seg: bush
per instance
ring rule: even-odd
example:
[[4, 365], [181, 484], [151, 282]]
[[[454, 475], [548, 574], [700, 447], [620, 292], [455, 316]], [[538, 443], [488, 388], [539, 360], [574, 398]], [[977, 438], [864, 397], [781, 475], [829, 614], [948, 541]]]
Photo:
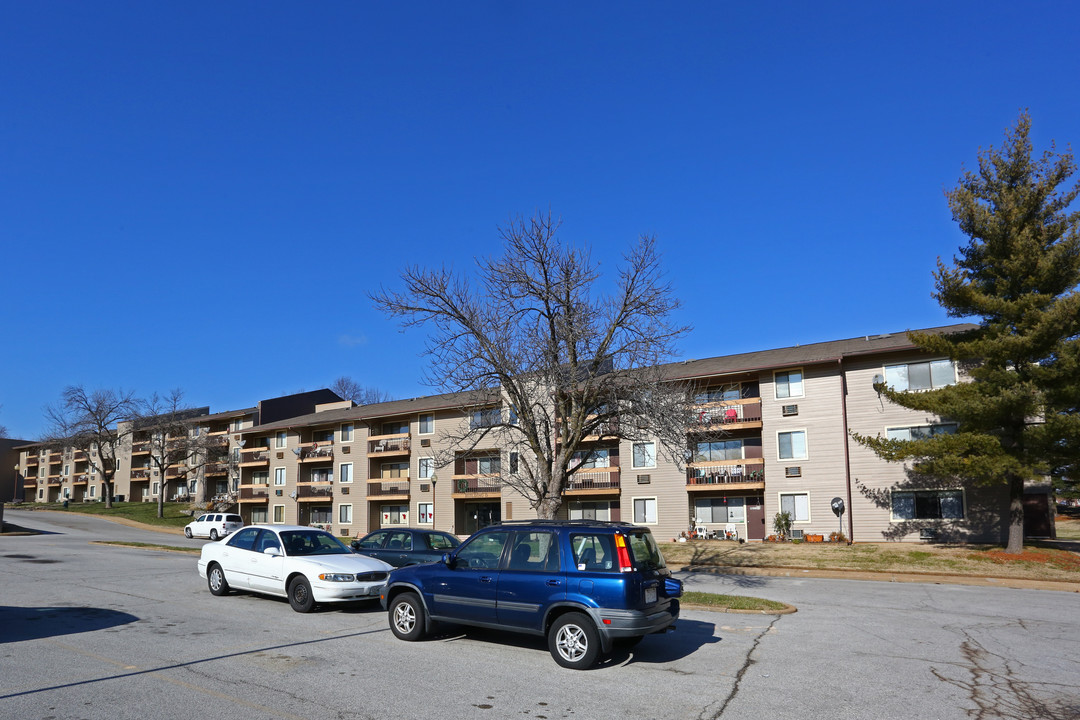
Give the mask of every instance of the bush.
[[775, 532], [783, 538], [787, 538], [790, 534], [792, 522], [791, 513], [784, 511], [786, 512], [778, 512], [775, 516], [773, 525]]
[[829, 534], [829, 542], [838, 543], [846, 543], [847, 539], [845, 535], [840, 532], [835, 531]]

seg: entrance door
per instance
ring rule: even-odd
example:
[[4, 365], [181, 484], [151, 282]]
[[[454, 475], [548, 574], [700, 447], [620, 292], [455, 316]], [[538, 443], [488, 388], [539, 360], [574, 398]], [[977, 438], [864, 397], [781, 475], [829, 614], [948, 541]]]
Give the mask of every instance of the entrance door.
[[746, 500], [747, 539], [754, 540], [763, 540], [766, 536], [766, 530], [764, 504], [764, 500], [763, 496], [748, 496]]
[[501, 521], [500, 502], [492, 503], [466, 503], [464, 507], [465, 515], [465, 532], [471, 534], [483, 528]]

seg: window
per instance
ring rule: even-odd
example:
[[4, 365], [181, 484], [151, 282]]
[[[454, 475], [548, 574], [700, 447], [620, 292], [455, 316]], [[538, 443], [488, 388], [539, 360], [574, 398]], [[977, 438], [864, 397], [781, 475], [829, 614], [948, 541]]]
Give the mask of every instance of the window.
[[273, 505], [273, 522], [277, 524], [283, 524], [285, 516], [285, 505]]
[[275, 447], [279, 449], [285, 448], [287, 444], [287, 431], [281, 431], [276, 434], [275, 439]]
[[700, 462], [743, 459], [743, 440], [735, 440], [730, 440], [696, 443], [693, 462]]
[[406, 422], [398, 421], [384, 422], [380, 433], [384, 435], [401, 434], [409, 434], [409, 424]]
[[699, 404], [737, 400], [741, 398], [741, 386], [737, 383], [717, 387], [709, 388], [696, 394], [694, 398], [694, 402]]
[[[266, 471], [257, 471], [253, 473], [252, 480], [252, 484], [257, 485], [269, 485], [269, 473]], [[281, 470], [285, 470], [282, 467]]]
[[340, 436], [342, 442], [350, 442], [353, 440], [353, 436], [354, 428], [353, 424], [342, 424], [340, 430]]
[[313, 482], [325, 482], [323, 483], [333, 482], [332, 468], [313, 468], [310, 473], [310, 481]]
[[636, 498], [633, 500], [634, 514], [634, 523], [639, 524], [657, 524], [657, 509], [656, 498]]
[[894, 428], [887, 428], [887, 438], [906, 441], [923, 439], [942, 434], [954, 434], [957, 429], [957, 424], [948, 424], [928, 425]]
[[351, 483], [353, 480], [353, 463], [344, 463], [339, 466], [340, 478], [340, 483]]
[[497, 426], [501, 420], [500, 408], [487, 408], [478, 411], [474, 411], [470, 420], [470, 428], [474, 429]]
[[95, 497], [96, 491], [96, 486], [91, 485], [89, 488], [89, 497], [92, 497], [91, 498]]
[[892, 519], [897, 520], [958, 519], [964, 519], [963, 494], [961, 490], [922, 490], [918, 491], [892, 491]]
[[801, 430], [799, 431], [782, 432], [778, 433], [778, 455], [780, 460], [799, 459], [807, 459], [806, 432]]
[[381, 478], [408, 478], [409, 474], [409, 463], [383, 463], [381, 466]]
[[434, 458], [420, 458], [418, 461], [418, 477], [421, 479], [430, 479], [434, 473]]
[[381, 508], [383, 524], [408, 524], [408, 506], [400, 505], [388, 505]]
[[509, 556], [508, 569], [514, 571], [553, 572], [559, 570], [559, 550], [554, 533], [548, 532], [515, 532], [514, 543]]
[[286, 484], [286, 468], [274, 468], [274, 486], [282, 486]]
[[633, 468], [652, 468], [656, 466], [655, 443], [651, 442], [645, 442], [643, 443], [635, 443], [633, 446]]
[[592, 520], [609, 521], [611, 516], [610, 509], [610, 502], [577, 502], [571, 501], [569, 507], [569, 520]]
[[190, 480], [188, 489], [190, 493], [195, 493], [195, 492], [197, 488], [197, 480]]
[[606, 534], [602, 535], [592, 534], [571, 534], [570, 539], [574, 561], [578, 571], [603, 572], [617, 572], [619, 568], [613, 536]]
[[955, 384], [956, 380], [955, 368], [953, 362], [948, 359], [923, 362], [885, 366], [885, 383], [894, 390], [900, 391], [933, 389]]
[[795, 397], [802, 397], [804, 393], [803, 386], [803, 375], [801, 370], [788, 371], [778, 372], [774, 374], [775, 386], [775, 397], [779, 399]]
[[250, 521], [252, 524], [267, 523], [267, 508], [251, 508], [251, 519]]
[[499, 456], [490, 456], [486, 457], [481, 457], [477, 458], [477, 474], [484, 475], [490, 475], [499, 474], [501, 470], [501, 460]]
[[422, 524], [429, 524], [433, 523], [433, 503], [427, 502], [422, 502], [418, 504], [418, 522]]
[[318, 506], [320, 507], [313, 507], [310, 512], [310, 522], [317, 524], [328, 524], [332, 522], [332, 508], [330, 507]]
[[160, 487], [160, 483], [156, 481], [152, 483], [152, 495], [157, 496], [159, 493]]
[[741, 523], [746, 521], [745, 512], [745, 497], [720, 497], [718, 498], [699, 498], [695, 500], [695, 523]]
[[418, 434], [434, 434], [434, 414], [422, 414], [419, 416], [418, 429]]
[[242, 418], [237, 418], [232, 421], [232, 432], [239, 432], [242, 428]]
[[780, 504], [781, 512], [788, 512], [793, 522], [810, 522], [808, 493], [793, 493], [783, 494], [780, 494]]
[[509, 536], [509, 532], [496, 531], [483, 534], [466, 543], [456, 555], [457, 567], [462, 567], [482, 569], [494, 569], [498, 568], [504, 546]]
[[343, 504], [339, 506], [339, 523], [344, 524], [352, 524], [352, 504]]
[[609, 454], [609, 450], [600, 448], [589, 451], [578, 451], [573, 454], [571, 463], [571, 467], [588, 468], [603, 468], [610, 467]]

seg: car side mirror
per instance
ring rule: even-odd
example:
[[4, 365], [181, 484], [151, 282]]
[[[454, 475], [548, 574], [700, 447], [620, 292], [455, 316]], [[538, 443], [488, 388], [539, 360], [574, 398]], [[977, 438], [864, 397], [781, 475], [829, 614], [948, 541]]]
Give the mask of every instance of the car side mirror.
[[269, 546], [263, 549], [263, 553], [273, 556], [278, 556], [282, 555], [280, 547], [276, 546]]
[[441, 558], [441, 562], [451, 569], [455, 566], [456, 562], [453, 556], [449, 553], [444, 553]]
[[350, 546], [354, 552], [359, 552], [361, 548], [360, 540], [355, 540], [350, 543]]

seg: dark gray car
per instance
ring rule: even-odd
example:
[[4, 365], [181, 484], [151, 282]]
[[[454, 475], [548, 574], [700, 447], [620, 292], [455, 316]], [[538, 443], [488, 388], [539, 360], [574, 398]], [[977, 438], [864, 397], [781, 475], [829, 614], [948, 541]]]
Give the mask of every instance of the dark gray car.
[[395, 567], [436, 561], [462, 543], [458, 538], [448, 533], [427, 529], [401, 528], [399, 529], [386, 529], [375, 531], [351, 543], [352, 549], [358, 553], [379, 559]]

